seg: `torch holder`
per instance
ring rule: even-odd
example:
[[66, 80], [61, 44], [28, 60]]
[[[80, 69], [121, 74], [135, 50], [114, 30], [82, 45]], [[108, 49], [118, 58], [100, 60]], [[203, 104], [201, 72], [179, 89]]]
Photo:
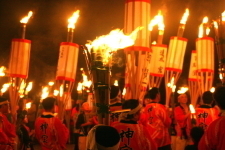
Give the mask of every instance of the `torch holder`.
[[111, 68], [102, 66], [94, 65], [96, 66], [92, 66], [92, 73], [94, 86], [93, 88], [95, 99], [95, 105], [97, 109], [98, 119], [100, 124], [104, 124], [109, 125], [109, 110], [110, 92], [110, 69]]

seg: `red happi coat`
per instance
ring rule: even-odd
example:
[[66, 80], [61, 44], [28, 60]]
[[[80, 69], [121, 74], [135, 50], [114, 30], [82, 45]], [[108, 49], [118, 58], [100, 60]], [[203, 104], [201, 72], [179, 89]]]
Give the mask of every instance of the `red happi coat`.
[[62, 150], [66, 149], [66, 143], [68, 139], [69, 135], [69, 132], [65, 125], [57, 118], [52, 115], [43, 115], [37, 119], [35, 123], [35, 131], [36, 137], [41, 145], [42, 149], [43, 150]]
[[205, 133], [201, 139], [198, 145], [198, 149], [201, 150], [225, 150], [225, 129], [224, 131], [225, 123], [225, 116], [222, 116], [211, 123], [206, 130]]
[[190, 135], [191, 125], [191, 121], [189, 116], [186, 116], [186, 112], [185, 111], [181, 106], [177, 106], [176, 108], [175, 106], [174, 113], [176, 124], [175, 128], [176, 130], [177, 136], [183, 137], [185, 136], [189, 137]]
[[144, 126], [140, 124], [138, 124], [122, 123], [118, 122], [113, 124], [113, 127], [116, 128], [120, 135], [121, 139], [119, 150], [131, 150], [129, 149], [136, 150], [157, 150], [157, 146], [155, 142], [152, 139], [149, 133], [150, 132], [146, 132], [147, 130]]
[[[110, 113], [110, 125], [114, 125], [112, 124], [119, 121], [119, 116], [121, 113], [122, 112], [118, 112], [114, 113]], [[121, 110], [122, 110], [122, 106], [110, 106], [110, 112]]]
[[10, 145], [13, 145], [15, 142], [16, 134], [15, 130], [15, 126], [9, 122], [6, 116], [4, 115], [2, 115], [2, 128], [0, 128], [0, 150], [12, 150], [13, 148], [14, 147]]
[[149, 103], [145, 108], [142, 114], [141, 115], [140, 123], [141, 123], [146, 126], [152, 138], [156, 143], [158, 146], [159, 147], [165, 146], [171, 144], [171, 140], [170, 138], [169, 131], [168, 131], [171, 124], [171, 120], [168, 114], [165, 106], [161, 104], [157, 103]]
[[211, 122], [212, 122], [218, 118], [218, 114], [219, 114], [218, 110], [215, 108], [209, 108], [211, 107], [207, 108], [202, 106], [199, 107], [201, 108], [196, 108], [196, 116], [197, 126], [199, 126], [203, 128], [205, 130]]

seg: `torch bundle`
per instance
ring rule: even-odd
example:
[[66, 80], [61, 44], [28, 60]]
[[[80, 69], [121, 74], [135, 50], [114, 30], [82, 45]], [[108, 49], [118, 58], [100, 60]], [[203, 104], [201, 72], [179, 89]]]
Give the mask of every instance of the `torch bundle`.
[[123, 49], [125, 47], [130, 46], [134, 44], [134, 40], [136, 36], [138, 29], [133, 32], [129, 35], [124, 35], [122, 31], [118, 29], [117, 29], [112, 31], [107, 35], [101, 36], [99, 37], [95, 40], [86, 44], [86, 45], [88, 49], [84, 49], [84, 52], [87, 65], [91, 79], [93, 83], [94, 89], [94, 95], [96, 103], [95, 105], [98, 107], [98, 118], [100, 123], [109, 124], [109, 109], [110, 91], [109, 86], [110, 88], [110, 72], [112, 64], [112, 53], [119, 49]]
[[210, 37], [208, 37], [209, 31], [208, 18], [206, 17], [204, 17], [203, 22], [200, 26], [199, 29], [199, 38], [196, 39], [196, 43], [197, 59], [197, 76], [199, 79], [199, 86], [201, 90], [201, 94], [202, 93], [211, 89], [213, 81], [214, 75], [214, 39]]
[[64, 111], [69, 99], [71, 98], [71, 94], [74, 84], [76, 74], [77, 66], [77, 62], [78, 58], [79, 48], [78, 44], [73, 43], [73, 35], [75, 27], [75, 24], [79, 16], [79, 10], [75, 12], [74, 12], [73, 16], [68, 20], [69, 24], [68, 25], [68, 33], [67, 42], [62, 42], [60, 45], [60, 50], [59, 54], [58, 65], [56, 75], [56, 81], [57, 86], [59, 89], [60, 93], [57, 99], [58, 99], [59, 113], [59, 118], [62, 119], [64, 118]]
[[197, 54], [195, 50], [193, 50], [191, 55], [191, 59], [189, 73], [188, 81], [190, 94], [191, 99], [191, 103], [195, 106], [197, 102], [198, 97], [200, 93], [199, 85], [198, 84], [197, 69]]
[[12, 113], [14, 124], [16, 120], [16, 109], [18, 102], [19, 98], [19, 94], [18, 90], [22, 82], [25, 82], [28, 76], [29, 64], [30, 59], [30, 55], [31, 41], [26, 39], [25, 38], [26, 25], [30, 17], [32, 16], [33, 12], [31, 11], [27, 14], [29, 15], [25, 17], [20, 21], [22, 26], [21, 38], [12, 40], [11, 50], [9, 66], [9, 73], [10, 81], [11, 85], [9, 89], [10, 97], [11, 113]]
[[176, 84], [179, 78], [182, 71], [183, 64], [183, 60], [186, 48], [187, 43], [187, 39], [182, 37], [189, 12], [187, 8], [186, 11], [183, 16], [183, 17], [180, 22], [180, 26], [179, 27], [177, 36], [171, 37], [170, 40], [168, 52], [166, 62], [165, 80], [166, 90], [166, 105], [169, 106], [170, 97], [172, 90], [172, 88], [167, 86], [169, 82], [173, 80], [173, 84], [177, 85]]
[[126, 0], [125, 3], [125, 24], [124, 28], [125, 33], [130, 33], [138, 27], [143, 27], [143, 28], [139, 33], [137, 37], [137, 39], [134, 45], [125, 49], [126, 57], [126, 67], [125, 82], [126, 92], [125, 99], [135, 98], [138, 99], [141, 92], [141, 91], [145, 92], [147, 86], [149, 81], [148, 78], [149, 71], [148, 66], [144, 64], [149, 62], [149, 57], [150, 47], [149, 49], [150, 41], [150, 34], [147, 27], [150, 20], [150, 0]]

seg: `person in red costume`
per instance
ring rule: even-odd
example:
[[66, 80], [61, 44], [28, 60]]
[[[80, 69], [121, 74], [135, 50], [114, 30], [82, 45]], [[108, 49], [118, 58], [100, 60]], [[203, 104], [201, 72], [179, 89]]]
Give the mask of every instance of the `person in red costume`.
[[158, 88], [154, 87], [152, 89], [147, 92], [149, 100], [150, 98], [150, 103], [146, 105], [146, 106], [141, 116], [140, 122], [147, 127], [147, 128], [150, 133], [152, 138], [156, 143], [158, 146], [158, 150], [171, 150], [171, 141], [169, 133], [169, 131], [168, 131], [171, 124], [171, 120], [169, 116], [169, 114], [165, 106], [161, 104], [159, 104], [160, 100], [160, 94]]
[[211, 106], [214, 100], [213, 98], [213, 94], [209, 91], [205, 91], [207, 92], [204, 92], [202, 96], [203, 104], [198, 107], [200, 108], [196, 108], [196, 116], [197, 126], [199, 126], [203, 128], [205, 131], [206, 129], [210, 123], [217, 119], [219, 114], [218, 109], [215, 108], [211, 108], [213, 107]]
[[191, 121], [189, 107], [187, 103], [188, 103], [188, 98], [186, 94], [182, 94], [178, 96], [178, 101], [179, 105], [174, 109], [174, 113], [176, 124], [175, 128], [177, 133], [176, 138], [174, 145], [173, 150], [184, 150], [187, 144], [189, 139], [190, 139]]
[[152, 139], [149, 133], [145, 127], [141, 124], [138, 124], [138, 122], [140, 115], [140, 111], [142, 107], [139, 103], [139, 101], [134, 99], [130, 99], [130, 100], [125, 101], [122, 106], [123, 109], [131, 109], [130, 111], [121, 113], [119, 117], [119, 119], [120, 121], [113, 124], [113, 127], [116, 128], [120, 135], [120, 143], [119, 150], [157, 150], [157, 146], [155, 142]]
[[56, 99], [52, 97], [47, 97], [42, 101], [42, 105], [44, 109], [44, 111], [40, 117], [38, 117], [35, 123], [35, 131], [36, 137], [40, 144], [41, 144], [42, 150], [65, 150], [66, 148], [66, 144], [68, 140], [69, 134], [69, 132], [65, 125], [63, 124], [61, 120], [55, 117], [53, 113], [54, 113], [54, 107]]
[[209, 125], [200, 141], [198, 145], [198, 150], [225, 150], [225, 129], [224, 131], [225, 123], [225, 87], [221, 87], [217, 88], [214, 94], [214, 98], [217, 104], [221, 110], [220, 117], [214, 121], [210, 124]]
[[15, 130], [15, 126], [9, 122], [6, 116], [9, 112], [9, 102], [6, 98], [0, 97], [0, 149], [8, 150], [12, 150], [14, 148], [15, 144], [16, 133]]

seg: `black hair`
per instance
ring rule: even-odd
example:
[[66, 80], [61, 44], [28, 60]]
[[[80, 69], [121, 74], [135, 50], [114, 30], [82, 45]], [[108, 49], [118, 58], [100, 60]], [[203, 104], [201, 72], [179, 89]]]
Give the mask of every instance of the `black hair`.
[[42, 105], [45, 110], [51, 110], [53, 107], [54, 109], [54, 107], [56, 100], [56, 99], [52, 97], [48, 97], [44, 99], [43, 98]]
[[211, 91], [207, 91], [203, 93], [202, 98], [204, 104], [211, 104], [212, 103], [214, 99], [213, 98], [213, 93], [209, 92]]
[[201, 127], [193, 127], [190, 132], [190, 135], [193, 140], [194, 144], [197, 145], [198, 145], [199, 142], [204, 133], [204, 129]]
[[[3, 102], [8, 101], [8, 99], [4, 97], [0, 97], [0, 103]], [[3, 105], [7, 105], [5, 104], [1, 105], [0, 104], [0, 109]]]
[[216, 89], [214, 94], [214, 98], [217, 104], [221, 109], [225, 109], [225, 93], [224, 95], [225, 91], [225, 87], [219, 87], [217, 88]]
[[152, 99], [153, 101], [156, 97], [158, 93], [159, 95], [159, 89], [156, 87], [154, 87], [148, 91], [148, 98]]
[[[128, 99], [130, 100], [126, 100], [122, 105], [122, 109], [131, 109], [131, 110], [136, 108], [139, 104], [139, 101], [135, 99]], [[127, 119], [131, 119], [135, 116], [133, 114], [131, 115], [127, 115]]]
[[120, 140], [120, 136], [118, 132], [114, 127], [108, 126], [98, 126], [96, 129], [95, 136], [96, 142], [100, 145], [106, 147], [111, 147], [116, 145]]

